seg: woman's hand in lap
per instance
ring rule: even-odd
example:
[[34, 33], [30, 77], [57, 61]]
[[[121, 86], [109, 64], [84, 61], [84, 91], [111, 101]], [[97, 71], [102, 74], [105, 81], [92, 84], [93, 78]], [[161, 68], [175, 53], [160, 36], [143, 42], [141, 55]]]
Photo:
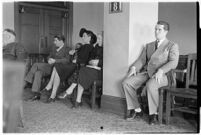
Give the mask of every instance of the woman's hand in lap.
[[70, 50], [69, 53], [71, 55], [73, 55], [74, 54], [76, 50]]
[[94, 60], [90, 60], [89, 63], [89, 64], [93, 66], [97, 66], [99, 61], [98, 59], [92, 59]]

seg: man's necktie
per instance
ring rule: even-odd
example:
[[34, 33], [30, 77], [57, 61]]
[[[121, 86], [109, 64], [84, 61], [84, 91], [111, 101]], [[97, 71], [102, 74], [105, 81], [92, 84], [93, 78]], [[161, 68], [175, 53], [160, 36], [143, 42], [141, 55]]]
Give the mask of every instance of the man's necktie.
[[159, 41], [157, 40], [156, 39], [155, 50], [157, 50]]

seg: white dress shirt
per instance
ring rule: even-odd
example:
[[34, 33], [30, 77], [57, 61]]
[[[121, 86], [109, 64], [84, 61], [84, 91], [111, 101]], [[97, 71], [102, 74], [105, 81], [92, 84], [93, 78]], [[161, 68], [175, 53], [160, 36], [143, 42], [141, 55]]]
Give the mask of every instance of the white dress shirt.
[[158, 41], [158, 44], [157, 49], [159, 47], [166, 38], [164, 38], [160, 40], [156, 40]]

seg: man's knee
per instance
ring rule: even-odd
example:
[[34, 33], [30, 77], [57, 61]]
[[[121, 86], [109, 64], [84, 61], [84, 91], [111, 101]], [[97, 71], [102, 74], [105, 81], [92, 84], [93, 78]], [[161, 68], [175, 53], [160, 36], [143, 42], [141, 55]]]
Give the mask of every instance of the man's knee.
[[150, 91], [156, 88], [157, 86], [156, 87], [156, 83], [155, 79], [151, 79], [147, 81], [146, 86], [147, 90]]
[[131, 84], [129, 82], [128, 80], [129, 79], [124, 79], [122, 82], [122, 86], [124, 87]]
[[37, 70], [38, 68], [38, 63], [34, 63], [31, 68], [32, 73], [33, 72]]
[[42, 73], [43, 75], [42, 71], [36, 71], [35, 74], [35, 76], [40, 77], [42, 77]]
[[131, 79], [126, 79], [122, 81], [123, 90], [126, 91], [132, 91], [136, 89], [135, 86], [135, 82], [130, 80]]
[[34, 63], [32, 67], [37, 67], [38, 65], [38, 63]]

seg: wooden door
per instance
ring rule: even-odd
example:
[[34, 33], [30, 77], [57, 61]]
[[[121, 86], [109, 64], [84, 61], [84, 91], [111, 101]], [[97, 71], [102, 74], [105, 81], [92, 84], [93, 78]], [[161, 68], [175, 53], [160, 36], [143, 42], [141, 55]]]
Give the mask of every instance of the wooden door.
[[57, 10], [55, 9], [37, 8], [37, 6], [33, 7], [29, 6], [23, 6], [23, 12], [19, 14], [20, 20], [19, 18], [20, 30], [20, 41], [21, 43], [25, 48], [29, 54], [33, 53], [40, 54], [48, 54], [50, 49], [54, 45], [53, 43], [53, 39], [55, 35], [62, 35], [66, 36], [69, 31], [67, 32], [67, 19], [64, 15], [64, 11]]
[[44, 28], [43, 33], [41, 36], [42, 39], [44, 39], [44, 44], [41, 44], [41, 52], [44, 53], [48, 53], [48, 51], [54, 44], [53, 45], [53, 40], [55, 35], [64, 35], [64, 32], [62, 32], [66, 29], [63, 27], [65, 27], [62, 22], [63, 22], [62, 12], [61, 11], [51, 10], [43, 10], [43, 14], [44, 18], [43, 23], [44, 27], [42, 28]]
[[20, 42], [25, 48], [28, 53], [38, 53], [39, 51], [39, 36], [41, 32], [40, 25], [40, 16], [41, 14], [39, 9], [35, 8], [27, 7], [29, 8], [24, 7], [24, 11], [26, 12], [20, 13], [19, 18], [20, 16], [19, 22], [20, 20]]

